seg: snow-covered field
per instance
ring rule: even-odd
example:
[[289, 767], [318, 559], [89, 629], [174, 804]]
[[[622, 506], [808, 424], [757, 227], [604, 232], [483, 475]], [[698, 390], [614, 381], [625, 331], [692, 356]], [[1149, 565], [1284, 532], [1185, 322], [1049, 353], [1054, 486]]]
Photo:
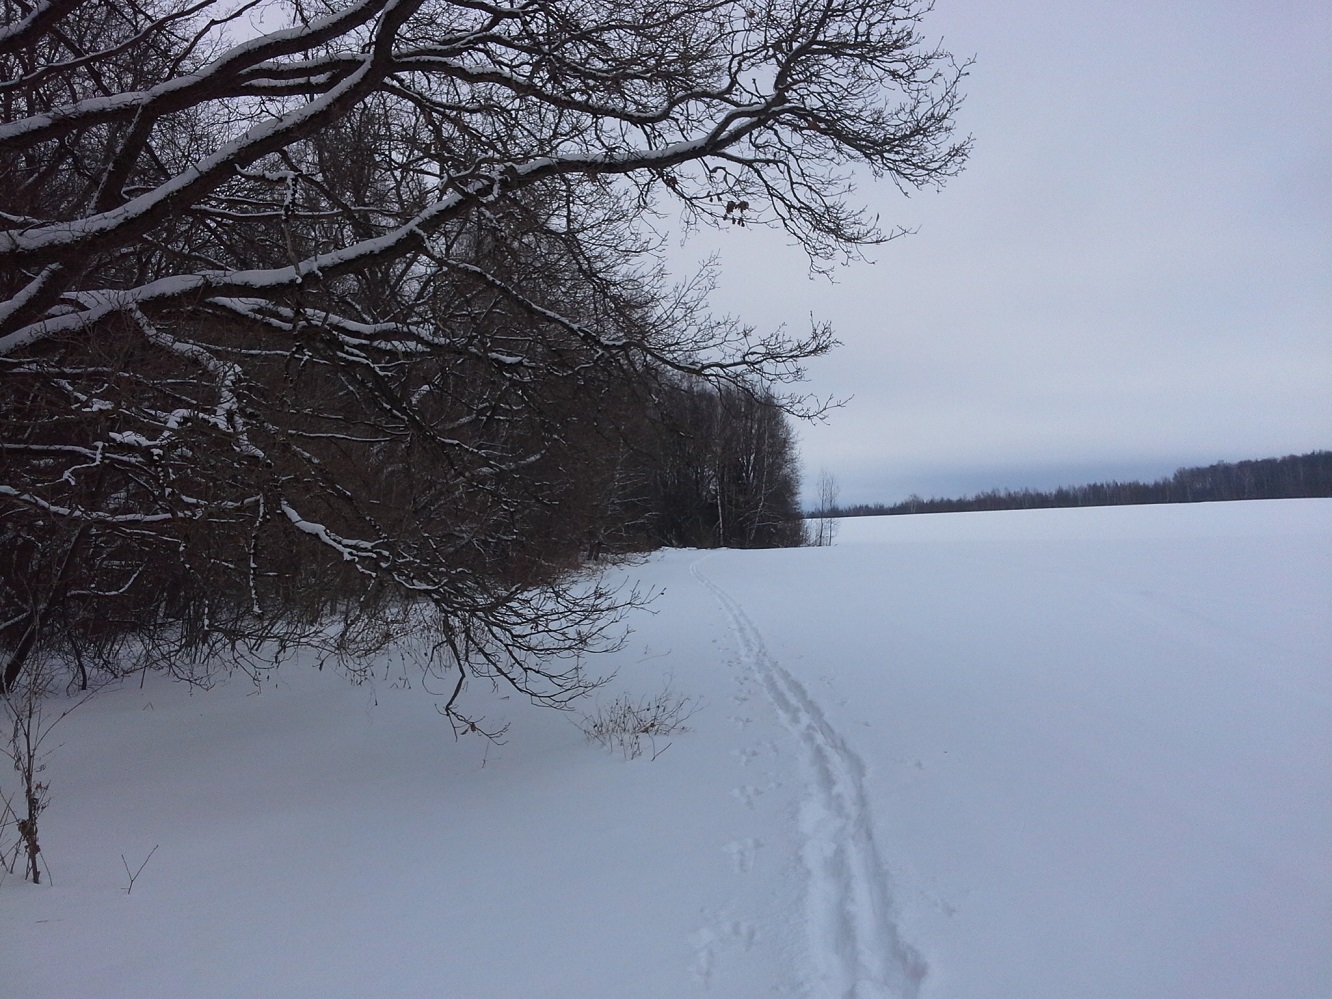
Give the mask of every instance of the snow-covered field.
[[[387, 660], [377, 682], [359, 687], [292, 665], [259, 690], [241, 681], [201, 695], [160, 681], [103, 693], [56, 728], [42, 838], [55, 883], [34, 888], [9, 875], [0, 887], [0, 995], [19, 997], [460, 997], [668, 999], [691, 996], [964, 999], [1241, 999], [1332, 997], [1332, 500], [847, 520], [833, 548], [759, 552], [668, 551], [626, 573], [665, 589], [652, 615], [642, 615], [601, 699], [671, 689], [702, 704], [659, 758], [627, 761], [588, 744], [571, 718], [505, 699], [486, 712], [513, 721], [506, 745], [454, 739], [419, 677]], [[129, 894], [123, 858], [134, 868], [157, 846]]]

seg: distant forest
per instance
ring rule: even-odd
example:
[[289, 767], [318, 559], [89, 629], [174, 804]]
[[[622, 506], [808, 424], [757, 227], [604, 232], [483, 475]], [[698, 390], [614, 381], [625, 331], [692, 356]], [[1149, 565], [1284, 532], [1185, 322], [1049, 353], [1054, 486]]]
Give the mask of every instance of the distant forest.
[[1152, 483], [1112, 481], [1046, 491], [1032, 490], [993, 490], [958, 499], [923, 499], [916, 494], [896, 505], [866, 504], [834, 508], [830, 515], [844, 517], [950, 512], [1128, 505], [1332, 496], [1332, 451], [1315, 451], [1306, 454], [1180, 469], [1172, 475]]

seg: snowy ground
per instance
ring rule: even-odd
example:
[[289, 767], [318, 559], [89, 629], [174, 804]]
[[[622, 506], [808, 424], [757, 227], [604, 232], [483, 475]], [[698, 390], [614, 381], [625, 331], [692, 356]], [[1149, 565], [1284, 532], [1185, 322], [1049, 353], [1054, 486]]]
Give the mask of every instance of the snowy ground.
[[[671, 689], [703, 705], [659, 759], [626, 761], [587, 744], [571, 719], [509, 699], [488, 713], [514, 722], [506, 746], [454, 741], [418, 678], [389, 660], [375, 683], [359, 687], [292, 665], [259, 690], [240, 682], [201, 695], [161, 682], [103, 693], [58, 727], [42, 836], [55, 884], [0, 883], [0, 995], [21, 997], [625, 997], [1013, 999], [1331, 997], [1332, 985], [1332, 500], [868, 519], [845, 522], [834, 548], [765, 552], [666, 552], [632, 573], [666, 591], [614, 665], [620, 672], [602, 697]], [[129, 894], [121, 854], [134, 866], [158, 846]]]

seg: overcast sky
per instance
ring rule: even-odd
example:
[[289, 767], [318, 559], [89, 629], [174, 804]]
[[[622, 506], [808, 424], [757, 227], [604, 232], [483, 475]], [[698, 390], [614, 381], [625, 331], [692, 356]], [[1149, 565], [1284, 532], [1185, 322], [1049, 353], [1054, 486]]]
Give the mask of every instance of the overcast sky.
[[1116, 478], [1154, 479], [1182, 466], [1332, 448], [1332, 7], [1324, 0], [1257, 4], [1214, 0], [939, 0], [923, 31], [960, 57], [974, 56], [960, 126], [976, 140], [967, 170], [941, 191], [902, 196], [889, 186], [862, 188], [861, 196], [886, 223], [919, 230], [875, 251], [876, 263], [838, 271], [835, 284], [809, 276], [805, 258], [774, 234], [738, 228], [688, 245], [686, 256], [720, 246], [723, 268], [714, 306], [760, 326], [807, 325], [809, 315], [832, 321], [844, 346], [811, 366], [810, 391], [852, 398], [825, 423], [800, 430], [807, 480], [826, 468], [840, 482], [842, 502], [895, 502], [910, 494], [957, 495], [993, 487], [1050, 486]]

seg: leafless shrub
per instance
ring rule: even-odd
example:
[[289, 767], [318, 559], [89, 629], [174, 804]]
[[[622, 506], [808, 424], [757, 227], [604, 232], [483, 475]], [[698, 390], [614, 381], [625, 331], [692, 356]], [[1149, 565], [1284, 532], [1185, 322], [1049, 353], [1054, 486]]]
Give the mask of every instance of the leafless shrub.
[[44, 662], [26, 674], [22, 683], [0, 696], [6, 720], [10, 722], [7, 744], [0, 748], [0, 753], [9, 757], [19, 782], [18, 792], [11, 795], [2, 793], [4, 819], [0, 819], [0, 834], [12, 823], [17, 832], [17, 841], [6, 867], [13, 874], [17, 856], [24, 857], [24, 877], [35, 884], [42, 881], [42, 867], [49, 868], [42, 855], [39, 834], [39, 819], [49, 802], [50, 785], [44, 775], [50, 750], [43, 748], [52, 730], [87, 699], [87, 695], [51, 709], [52, 669]]
[[685, 723], [699, 709], [692, 699], [676, 695], [668, 688], [659, 693], [636, 698], [624, 693], [607, 704], [599, 705], [595, 711], [584, 716], [581, 727], [587, 738], [613, 752], [619, 750], [627, 761], [636, 759], [648, 752], [653, 761], [672, 744], [658, 745], [658, 739], [689, 731]]

